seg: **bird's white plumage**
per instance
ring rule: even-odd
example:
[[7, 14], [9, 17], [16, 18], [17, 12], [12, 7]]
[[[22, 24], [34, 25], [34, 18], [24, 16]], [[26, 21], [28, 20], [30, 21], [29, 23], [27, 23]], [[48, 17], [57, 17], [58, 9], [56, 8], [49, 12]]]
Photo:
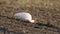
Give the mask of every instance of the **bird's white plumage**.
[[17, 18], [25, 21], [34, 22], [34, 20], [32, 20], [32, 17], [30, 13], [22, 12], [18, 13], [17, 12], [14, 16], [18, 17]]

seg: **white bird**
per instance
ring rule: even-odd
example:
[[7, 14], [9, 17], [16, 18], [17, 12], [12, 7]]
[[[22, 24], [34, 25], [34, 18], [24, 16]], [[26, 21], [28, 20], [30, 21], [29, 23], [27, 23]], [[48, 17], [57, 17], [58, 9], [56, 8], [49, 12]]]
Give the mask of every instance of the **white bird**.
[[34, 23], [34, 20], [32, 20], [32, 17], [30, 13], [24, 12], [19, 12], [21, 13], [17, 13], [13, 15], [15, 16], [19, 19], [23, 20], [24, 21], [28, 21], [32, 23]]

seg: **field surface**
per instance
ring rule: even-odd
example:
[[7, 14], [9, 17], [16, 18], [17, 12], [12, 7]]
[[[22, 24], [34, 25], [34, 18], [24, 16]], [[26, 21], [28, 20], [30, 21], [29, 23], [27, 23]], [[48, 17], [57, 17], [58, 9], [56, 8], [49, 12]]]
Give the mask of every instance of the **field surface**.
[[[0, 0], [0, 34], [60, 34], [60, 0]], [[14, 14], [19, 12], [26, 12], [30, 13], [35, 21], [35, 23], [33, 24], [28, 22], [24, 22], [14, 17]]]

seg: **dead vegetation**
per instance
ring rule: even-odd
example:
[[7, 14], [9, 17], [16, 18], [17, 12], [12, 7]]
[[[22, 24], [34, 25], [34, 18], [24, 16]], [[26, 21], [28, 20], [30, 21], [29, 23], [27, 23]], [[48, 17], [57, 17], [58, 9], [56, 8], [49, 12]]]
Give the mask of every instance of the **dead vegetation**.
[[[22, 34], [59, 34], [60, 32], [60, 0], [0, 0], [0, 28], [3, 28], [1, 27], [5, 28], [10, 31], [18, 32], [22, 32]], [[33, 19], [35, 19], [37, 23], [37, 24], [26, 23], [26, 22], [21, 21], [13, 16], [14, 14], [14, 13], [18, 12], [22, 12], [22, 11], [31, 13], [33, 17]], [[50, 24], [51, 24], [51, 25], [50, 26]], [[14, 33], [13, 32], [13, 34], [14, 34]]]

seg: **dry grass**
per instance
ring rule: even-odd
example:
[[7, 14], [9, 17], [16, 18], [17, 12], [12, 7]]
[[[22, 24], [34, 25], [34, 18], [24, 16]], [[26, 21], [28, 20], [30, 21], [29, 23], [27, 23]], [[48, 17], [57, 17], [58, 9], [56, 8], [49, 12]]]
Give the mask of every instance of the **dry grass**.
[[[16, 12], [21, 12], [24, 11], [24, 12], [28, 12], [32, 14], [33, 17], [33, 19], [36, 19], [36, 22], [40, 22], [40, 23], [47, 24], [48, 23], [52, 24], [53, 25], [57, 27], [60, 27], [60, 0], [0, 0], [1, 2], [0, 2], [0, 15], [2, 15], [2, 16], [0, 16], [0, 26], [2, 26], [8, 28], [9, 30], [14, 30], [14, 31], [23, 31], [23, 32], [28, 32], [28, 34], [38, 34], [40, 33], [43, 34], [46, 33], [46, 34], [59, 34], [59, 32], [55, 32], [52, 30], [52, 31], [49, 31], [49, 28], [46, 27], [43, 27], [43, 26], [41, 27], [42, 29], [41, 30], [40, 29], [35, 29], [34, 27], [37, 25], [31, 24], [30, 23], [25, 23], [21, 21], [18, 21], [14, 19], [9, 19], [9, 18], [14, 18], [14, 16], [13, 16]], [[6, 17], [2, 17], [2, 16], [6, 16]], [[9, 18], [7, 18], [8, 16]], [[52, 27], [51, 29], [53, 29]], [[46, 31], [45, 29], [47, 29]], [[55, 29], [54, 29], [55, 30]], [[48, 31], [48, 32], [47, 32]], [[53, 31], [53, 32], [52, 31]]]

